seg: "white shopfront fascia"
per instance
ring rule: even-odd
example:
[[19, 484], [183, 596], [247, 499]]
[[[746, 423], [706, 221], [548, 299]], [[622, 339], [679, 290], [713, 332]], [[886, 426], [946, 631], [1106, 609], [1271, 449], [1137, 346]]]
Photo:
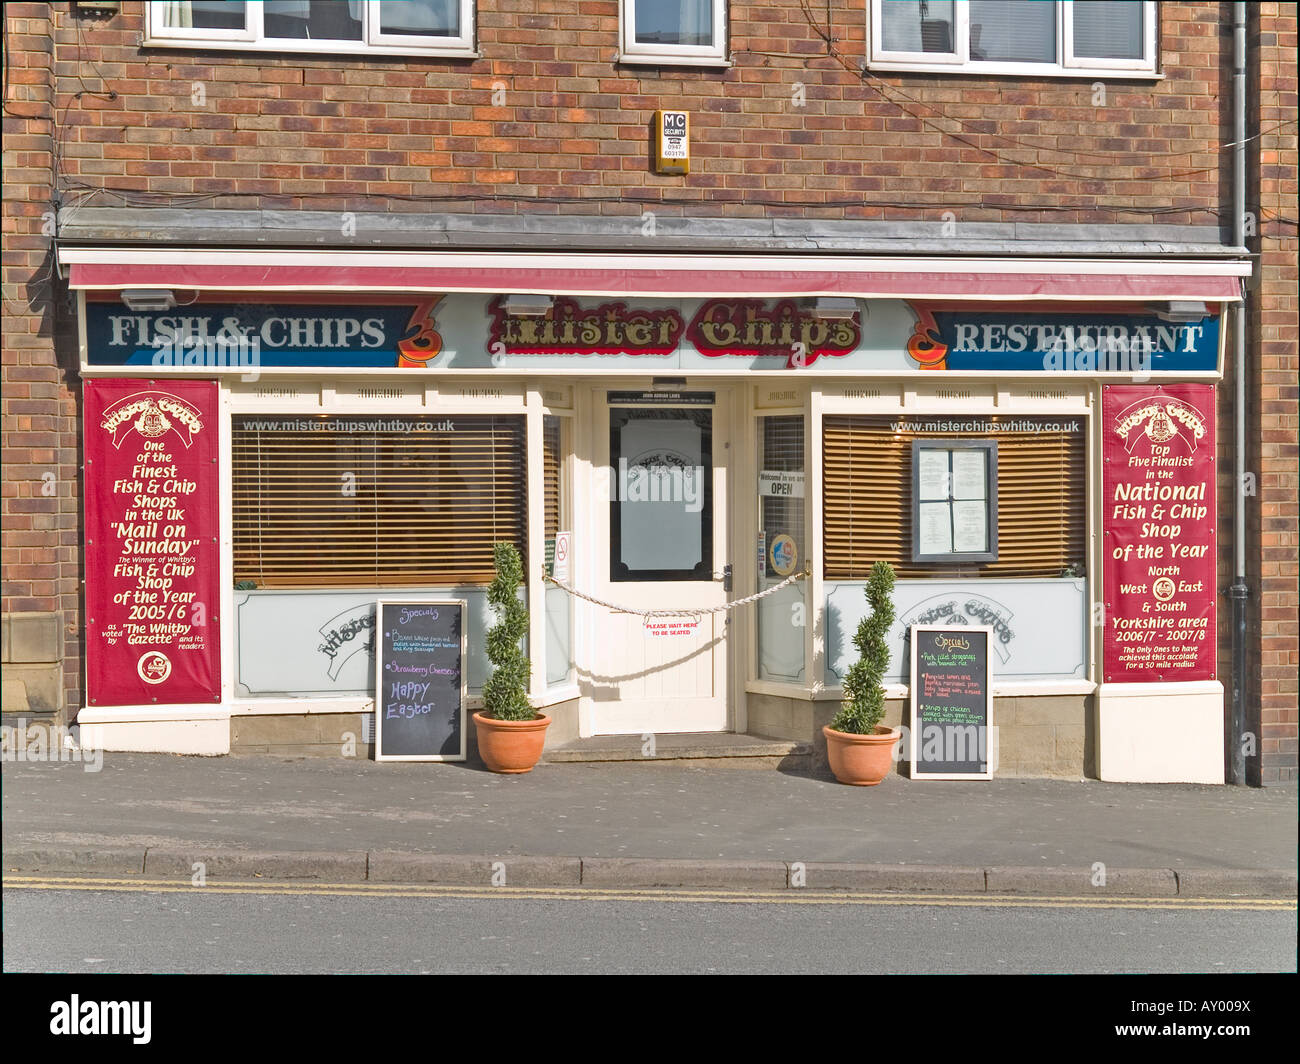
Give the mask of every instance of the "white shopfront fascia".
[[[187, 296], [238, 292], [290, 303], [294, 294], [418, 293], [537, 294], [660, 300], [689, 297], [914, 299], [987, 304], [1099, 304], [1195, 301], [1224, 305], [1237, 301], [1250, 264], [1226, 260], [941, 259], [429, 252], [291, 252], [263, 250], [60, 248], [60, 263], [81, 295], [82, 370], [86, 376], [182, 376], [187, 371], [89, 365], [85, 344], [85, 293], [138, 288], [171, 288], [183, 304]], [[735, 430], [732, 474], [740, 484], [757, 481], [755, 416], [798, 412], [806, 417], [809, 549], [820, 552], [821, 419], [826, 413], [1026, 415], [1075, 414], [1087, 418], [1088, 454], [1099, 454], [1096, 374], [1036, 375], [1008, 371], [908, 375], [845, 371], [802, 379], [787, 372], [751, 372]], [[529, 453], [539, 450], [544, 387], [488, 369], [459, 370], [461, 379], [497, 378], [501, 398], [457, 397], [442, 377], [412, 381], [420, 370], [385, 368], [369, 370], [264, 368], [260, 387], [241, 386], [234, 371], [206, 371], [221, 379], [222, 453], [229, 454], [232, 412], [419, 413], [515, 412], [527, 416]], [[118, 748], [223, 753], [228, 747], [231, 714], [369, 711], [369, 698], [306, 704], [304, 700], [240, 699], [235, 695], [233, 610], [228, 600], [223, 611], [223, 706], [82, 709], [81, 723], [134, 735]], [[745, 692], [818, 700], [839, 698], [840, 691], [821, 682], [827, 667], [818, 624], [806, 626], [806, 685], [755, 679], [755, 627], [749, 616], [734, 681], [733, 729], [745, 730]], [[1110, 779], [1213, 779], [1212, 736], [1173, 766], [1146, 767], [1140, 749], [1107, 748], [1102, 736], [1101, 762]], [[1099, 686], [1097, 631], [1089, 626], [1087, 678], [1004, 683], [995, 687], [997, 697], [1099, 693], [1099, 719], [1114, 718], [1120, 705]], [[1187, 693], [1153, 684], [1146, 692], [1116, 691], [1126, 713], [1163, 721]], [[1100, 595], [1100, 474], [1094, 459], [1089, 476], [1089, 599]], [[540, 469], [529, 463], [529, 573], [541, 569]], [[230, 466], [221, 464], [222, 581], [232, 587]], [[743, 560], [758, 531], [752, 505], [733, 504], [732, 557]], [[361, 376], [408, 381], [400, 396], [363, 397]], [[800, 394], [790, 405], [767, 406], [759, 393], [777, 377]], [[540, 705], [577, 695], [577, 687], [545, 688], [544, 677], [532, 692]], [[808, 584], [808, 603], [816, 611], [825, 602], [825, 583], [816, 565]], [[602, 387], [648, 387], [651, 379], [601, 373]], [[1225, 329], [1221, 329], [1217, 369], [1177, 379], [1221, 380]], [[751, 567], [737, 565], [736, 595], [754, 591]], [[544, 615], [533, 609], [532, 647], [544, 646]], [[573, 368], [537, 368], [530, 378], [573, 377]], [[709, 373], [685, 370], [692, 387], [708, 388]], [[544, 595], [540, 581], [530, 577], [530, 597]], [[907, 686], [895, 683], [887, 696], [907, 697]], [[1208, 705], [1214, 693], [1197, 686], [1196, 697]], [[961, 381], [963, 396], [941, 385]], [[582, 502], [574, 468], [574, 503]], [[871, 377], [872, 389], [853, 386]]]

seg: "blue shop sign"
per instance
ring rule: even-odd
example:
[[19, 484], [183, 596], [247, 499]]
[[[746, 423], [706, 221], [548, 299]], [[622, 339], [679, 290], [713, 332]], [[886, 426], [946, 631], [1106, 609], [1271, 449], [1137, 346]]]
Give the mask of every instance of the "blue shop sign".
[[[202, 300], [161, 311], [132, 311], [119, 301], [86, 301], [87, 365], [201, 372], [286, 368], [333, 370], [384, 369], [551, 371], [616, 374], [681, 371], [723, 375], [784, 371], [797, 375], [906, 375], [922, 371], [1146, 377], [1217, 372], [1221, 317], [1215, 304], [1197, 321], [1166, 321], [1147, 307], [1088, 309], [894, 300], [865, 300], [851, 321], [818, 322], [793, 301], [698, 299], [622, 301], [560, 298], [546, 315], [507, 319], [499, 299], [473, 294], [355, 297], [343, 304], [302, 297], [292, 304]], [[810, 338], [834, 329], [835, 337]]]
[[163, 311], [132, 311], [119, 302], [88, 302], [86, 308], [87, 355], [89, 365], [176, 368], [304, 367], [313, 368], [387, 368], [422, 365], [438, 354], [442, 343], [433, 325], [434, 298], [407, 303], [307, 304], [194, 303]]
[[1195, 322], [1165, 320], [1154, 314], [1111, 313], [1099, 314], [1053, 313], [1021, 313], [1009, 310], [911, 304], [918, 321], [907, 348], [912, 359], [922, 368], [957, 371], [983, 371], [1109, 373], [1134, 374], [1216, 372], [1218, 361], [1220, 316], [1208, 313]]

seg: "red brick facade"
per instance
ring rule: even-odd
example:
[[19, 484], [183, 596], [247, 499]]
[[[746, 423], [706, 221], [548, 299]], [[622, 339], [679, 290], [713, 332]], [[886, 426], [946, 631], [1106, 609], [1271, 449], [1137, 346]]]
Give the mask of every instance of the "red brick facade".
[[[81, 703], [80, 520], [77, 351], [68, 291], [54, 275], [53, 222], [55, 208], [131, 205], [253, 210], [626, 215], [632, 227], [647, 209], [663, 216], [924, 222], [1215, 226], [1229, 243], [1232, 153], [1232, 3], [1160, 3], [1160, 80], [864, 73], [868, 0], [733, 2], [729, 14], [729, 68], [634, 67], [617, 63], [618, 0], [478, 0], [478, 59], [313, 56], [144, 47], [145, 4], [126, 0], [115, 14], [79, 16], [70, 3], [7, 3], [7, 93], [4, 118], [3, 607], [5, 614], [57, 614], [65, 637], [60, 710], [70, 716]], [[1297, 519], [1295, 7], [1264, 3], [1250, 8], [1252, 84], [1249, 210], [1256, 212], [1261, 275], [1251, 297], [1249, 369], [1253, 402], [1249, 469], [1259, 471], [1251, 518], [1252, 660], [1264, 782], [1294, 777], [1296, 771]], [[684, 108], [692, 114], [692, 173], [658, 177], [647, 167], [648, 125], [656, 108]], [[1231, 532], [1232, 352], [1220, 396], [1221, 527]], [[1231, 543], [1221, 543], [1221, 589], [1232, 581]], [[1225, 676], [1229, 630], [1226, 598], [1220, 628]]]
[[1296, 7], [1289, 4], [1262, 4], [1253, 27], [1250, 44], [1259, 139], [1250, 156], [1251, 182], [1250, 201], [1259, 203], [1258, 239], [1249, 243], [1259, 253], [1260, 273], [1251, 318], [1250, 357], [1256, 360], [1258, 439], [1252, 459], [1258, 466], [1258, 512], [1247, 554], [1258, 561], [1252, 581], [1258, 580], [1259, 698], [1262, 730], [1260, 772], [1263, 783], [1295, 778], [1297, 761], [1298, 624], [1297, 565], [1300, 537], [1297, 533], [1300, 486], [1297, 477], [1298, 437], [1297, 400], [1300, 365], [1296, 347], [1300, 329], [1297, 313], [1297, 142]]

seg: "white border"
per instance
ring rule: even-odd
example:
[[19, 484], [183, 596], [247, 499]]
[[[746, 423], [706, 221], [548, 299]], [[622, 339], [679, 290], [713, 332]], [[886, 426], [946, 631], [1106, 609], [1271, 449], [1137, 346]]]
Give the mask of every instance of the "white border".
[[1053, 63], [970, 60], [969, 3], [965, 0], [954, 0], [954, 51], [950, 53], [918, 53], [886, 50], [883, 46], [882, 4], [889, 0], [870, 0], [868, 21], [868, 69], [884, 71], [910, 71], [934, 74], [999, 75], [1068, 78], [1108, 77], [1138, 80], [1162, 80], [1165, 76], [1159, 69], [1158, 33], [1159, 5], [1151, 0], [1144, 0], [1143, 14], [1144, 58], [1139, 60], [1085, 57], [1081, 59], [1073, 56], [1073, 0], [1056, 0], [1056, 34], [1057, 58]]
[[392, 55], [479, 58], [475, 50], [476, 28], [476, 6], [473, 0], [459, 0], [462, 33], [458, 37], [422, 36], [381, 33], [377, 0], [366, 0], [363, 9], [363, 35], [361, 41], [288, 38], [268, 38], [264, 36], [262, 0], [247, 0], [245, 28], [241, 30], [169, 27], [162, 24], [163, 4], [146, 0], [147, 16], [143, 47], [232, 50], [236, 51], [338, 55]]
[[711, 0], [713, 7], [713, 44], [708, 46], [644, 44], [637, 41], [635, 35], [635, 7], [638, 0], [619, 0], [620, 25], [618, 62], [632, 64], [726, 67], [731, 65], [727, 56], [727, 20], [729, 0]]
[[994, 699], [993, 686], [993, 668], [989, 653], [993, 632], [992, 626], [970, 626], [912, 625], [909, 632], [911, 656], [909, 692], [917, 692], [917, 638], [923, 632], [955, 631], [960, 634], [980, 632], [985, 636], [986, 685], [985, 712], [987, 770], [981, 773], [920, 773], [916, 772], [918, 738], [921, 729], [917, 726], [916, 697], [912, 696], [908, 747], [909, 751], [908, 778], [915, 780], [992, 780], [995, 761], [993, 744], [996, 740], [993, 719]]
[[[468, 725], [466, 664], [468, 611], [466, 599], [423, 600], [378, 598], [375, 603], [375, 676], [376, 682], [374, 698], [375, 714], [374, 745], [374, 760], [381, 761], [454, 762], [467, 760], [467, 731]], [[384, 644], [382, 629], [382, 611], [385, 606], [398, 604], [448, 606], [454, 605], [460, 608], [460, 751], [459, 755], [430, 754], [426, 755], [382, 754], [382, 705], [381, 688], [383, 680]]]

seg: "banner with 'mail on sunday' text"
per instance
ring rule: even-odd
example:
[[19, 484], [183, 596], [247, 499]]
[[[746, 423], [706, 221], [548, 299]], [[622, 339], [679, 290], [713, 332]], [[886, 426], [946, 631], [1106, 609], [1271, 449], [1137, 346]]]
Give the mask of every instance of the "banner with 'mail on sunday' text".
[[89, 380], [85, 382], [86, 692], [89, 706], [213, 703], [220, 701], [219, 594], [220, 588], [217, 387], [213, 381]]

